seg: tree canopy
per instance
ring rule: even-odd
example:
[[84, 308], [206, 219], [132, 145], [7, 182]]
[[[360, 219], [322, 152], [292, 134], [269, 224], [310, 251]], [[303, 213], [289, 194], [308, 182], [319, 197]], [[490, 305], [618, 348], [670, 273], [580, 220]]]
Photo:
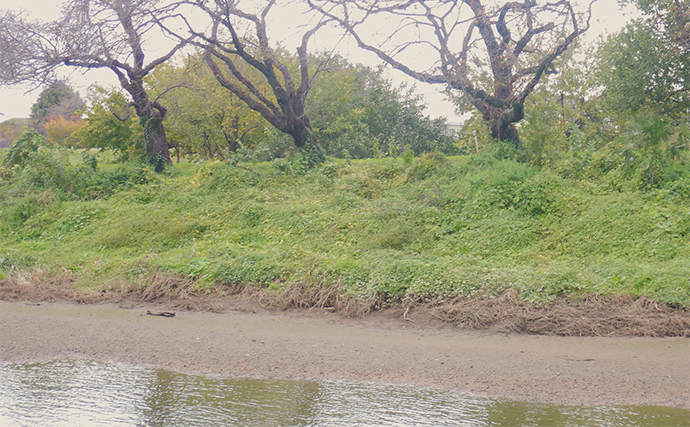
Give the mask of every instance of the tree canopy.
[[639, 0], [639, 3], [647, 13], [643, 17], [628, 24], [620, 33], [610, 36], [599, 53], [601, 60], [598, 72], [600, 84], [604, 87], [605, 102], [612, 111], [623, 112], [626, 116], [642, 111], [651, 111], [677, 118], [686, 114], [690, 106], [690, 51], [676, 25], [675, 15], [686, 16], [690, 8], [685, 2], [682, 10], [680, 4], [673, 1], [651, 2]]
[[[683, 126], [690, 110], [687, 37], [688, 5], [678, 0], [623, 0], [637, 6], [644, 14], [595, 48], [584, 44], [580, 36], [589, 29], [593, 2], [522, 0], [462, 0], [454, 3], [437, 0], [302, 0], [295, 2], [268, 0], [259, 2], [124, 0], [102, 3], [91, 0], [68, 0], [58, 21], [45, 23], [29, 20], [24, 13], [0, 11], [0, 79], [3, 84], [51, 82], [55, 71], [64, 66], [109, 69], [118, 77], [122, 90], [100, 91], [85, 110], [86, 124], [80, 129], [67, 118], [51, 121], [49, 139], [70, 146], [112, 147], [129, 159], [139, 154], [161, 170], [173, 147], [179, 157], [268, 160], [305, 148], [319, 162], [323, 155], [358, 158], [397, 155], [407, 150], [416, 154], [437, 150], [447, 153], [468, 152], [483, 146], [537, 165], [581, 171], [594, 166], [605, 172], [635, 168], [654, 170], [647, 181], [653, 187], [661, 186], [660, 168], [641, 166], [655, 156], [666, 156], [668, 165], [678, 161], [677, 153], [686, 149]], [[395, 68], [419, 81], [441, 85], [460, 111], [474, 111], [474, 116], [457, 138], [446, 133], [444, 120], [426, 117], [422, 97], [381, 77], [383, 66]], [[336, 51], [309, 51], [315, 37], [327, 28], [334, 28], [383, 61], [379, 69], [348, 62]], [[47, 87], [33, 114], [48, 118], [54, 96], [73, 99], [56, 84]], [[289, 9], [304, 12], [299, 22], [283, 22], [281, 14]], [[644, 130], [663, 129], [663, 143]], [[297, 47], [287, 48], [286, 27]]]
[[62, 81], [55, 81], [47, 87], [40, 93], [38, 98], [31, 108], [31, 118], [39, 130], [44, 129], [47, 122], [52, 119], [57, 119], [61, 117], [66, 120], [75, 119], [79, 110], [83, 109], [85, 105], [79, 94], [66, 83]]
[[[314, 153], [321, 154], [321, 149], [312, 131], [309, 119], [305, 113], [304, 104], [313, 79], [319, 70], [309, 70], [308, 43], [317, 30], [327, 24], [327, 20], [320, 20], [314, 24], [297, 30], [301, 35], [301, 42], [297, 49], [298, 69], [291, 69], [286, 59], [287, 55], [280, 45], [272, 40], [275, 36], [270, 32], [268, 16], [276, 13], [277, 0], [268, 0], [240, 6], [239, 2], [205, 1], [187, 2], [204, 12], [211, 23], [207, 28], [200, 28], [190, 20], [184, 19], [187, 25], [187, 31], [192, 34], [191, 43], [203, 48], [205, 61], [220, 84], [261, 115], [278, 130], [291, 136], [296, 147], [309, 146]], [[163, 26], [182, 41], [186, 36]]]

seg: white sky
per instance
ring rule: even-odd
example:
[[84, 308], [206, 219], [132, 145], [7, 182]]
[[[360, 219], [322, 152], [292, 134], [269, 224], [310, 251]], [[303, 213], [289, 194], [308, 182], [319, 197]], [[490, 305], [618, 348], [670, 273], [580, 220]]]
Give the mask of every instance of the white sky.
[[[400, 72], [390, 70], [387, 75], [397, 83], [406, 81], [410, 85], [415, 85], [418, 93], [422, 95], [427, 105], [426, 113], [433, 117], [447, 117], [450, 122], [463, 121], [455, 114], [453, 105], [445, 100], [445, 96], [440, 93], [443, 87], [419, 83], [405, 76]], [[630, 19], [630, 13], [625, 14], [618, 9], [617, 0], [599, 0], [593, 7], [593, 18], [592, 27], [586, 35], [586, 40], [593, 40], [600, 35], [617, 31]], [[22, 118], [29, 117], [31, 107], [36, 100], [42, 88], [27, 93], [27, 87], [15, 87], [7, 88], [1, 87], [0, 93], [0, 122], [12, 118]], [[45, 20], [57, 19], [62, 1], [48, 0], [0, 0], [0, 9], [24, 9], [30, 12], [33, 18]], [[65, 71], [69, 77], [69, 84], [80, 92], [82, 98], [86, 99], [86, 91], [91, 84], [96, 83], [102, 86], [117, 86], [117, 81], [111, 71], [107, 70], [84, 71], [75, 69]], [[338, 46], [338, 50], [342, 49], [342, 53], [352, 62], [357, 62], [372, 66], [378, 65], [380, 61], [373, 54], [357, 49], [352, 42], [343, 41]]]

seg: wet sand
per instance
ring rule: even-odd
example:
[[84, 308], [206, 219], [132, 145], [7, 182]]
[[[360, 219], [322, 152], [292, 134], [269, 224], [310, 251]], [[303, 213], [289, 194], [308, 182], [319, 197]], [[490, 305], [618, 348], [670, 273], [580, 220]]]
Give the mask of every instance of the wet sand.
[[73, 303], [44, 303], [36, 304], [0, 302], [0, 361], [20, 362], [75, 358], [120, 362], [187, 372], [220, 374], [224, 376], [310, 380], [348, 380], [441, 387], [484, 396], [547, 403], [589, 405], [648, 405], [690, 408], [690, 338], [610, 338], [538, 336], [462, 330], [452, 326], [374, 314], [361, 319], [349, 319], [321, 310], [283, 312], [265, 311], [257, 307], [239, 307], [223, 313], [179, 312], [172, 318], [148, 316], [146, 310], [161, 311], [160, 307], [121, 308], [115, 305], [80, 305]]

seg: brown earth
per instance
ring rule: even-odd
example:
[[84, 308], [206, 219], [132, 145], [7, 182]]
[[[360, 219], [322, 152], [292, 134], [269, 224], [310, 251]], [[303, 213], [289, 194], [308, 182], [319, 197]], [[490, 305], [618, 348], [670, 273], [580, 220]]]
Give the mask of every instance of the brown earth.
[[381, 312], [362, 318], [346, 318], [318, 309], [300, 312], [266, 311], [238, 301], [238, 305], [222, 313], [179, 311], [171, 318], [146, 315], [147, 310], [160, 311], [160, 306], [141, 306], [122, 308], [112, 304], [86, 305], [71, 303], [18, 303], [0, 302], [0, 361], [20, 362], [72, 358], [112, 361], [176, 370], [240, 377], [316, 380], [337, 379], [440, 387], [486, 396], [547, 403], [593, 405], [651, 405], [690, 408], [690, 340], [683, 338], [618, 338], [541, 336], [466, 330], [427, 324], [411, 315], [415, 323]]
[[487, 396], [548, 403], [590, 405], [651, 405], [690, 408], [690, 342], [687, 338], [566, 337], [530, 335], [461, 329], [420, 316], [408, 315], [406, 320], [387, 311], [374, 313], [362, 318], [345, 318], [321, 309], [281, 312], [264, 310], [253, 304], [238, 300], [236, 305], [221, 313], [179, 311], [171, 318], [145, 315], [148, 309], [155, 312], [168, 307], [146, 305], [123, 308], [113, 304], [37, 303], [0, 302], [0, 360], [14, 362], [77, 358], [112, 361], [191, 372], [208, 373], [239, 377], [298, 379], [311, 380], [338, 379], [441, 387]]
[[[35, 276], [0, 281], [0, 299], [16, 301], [0, 303], [0, 360], [13, 362], [73, 358], [113, 361], [185, 371], [244, 377], [318, 380], [337, 379], [442, 387], [480, 395], [549, 403], [591, 405], [651, 405], [690, 408], [690, 343], [687, 313], [660, 306], [647, 299], [605, 299], [593, 296], [584, 299], [562, 300], [541, 309], [519, 303], [514, 296], [468, 300], [375, 302], [366, 304], [342, 297], [330, 288], [306, 293], [295, 288], [280, 294], [244, 290], [241, 294], [201, 294], [177, 279], [160, 276], [143, 288], [112, 287], [98, 291], [75, 290], [64, 280], [52, 283]], [[172, 318], [145, 315], [149, 312], [176, 311]]]
[[263, 308], [278, 310], [301, 310], [317, 308], [336, 313], [344, 317], [360, 317], [369, 315], [373, 312], [385, 311], [388, 315], [410, 321], [412, 315], [425, 319], [435, 326], [449, 324], [466, 329], [488, 329], [501, 332], [516, 332], [526, 334], [570, 336], [643, 337], [690, 337], [690, 312], [673, 308], [644, 297], [634, 298], [627, 296], [608, 298], [592, 295], [559, 298], [545, 306], [536, 306], [520, 301], [516, 291], [510, 291], [498, 296], [486, 296], [425, 299], [380, 300], [362, 301], [355, 298], [342, 296], [337, 286], [325, 287], [289, 286], [281, 291], [271, 291], [249, 287], [222, 286], [207, 292], [195, 288], [193, 282], [176, 276], [154, 273], [138, 284], [125, 282], [113, 283], [98, 289], [78, 289], [73, 286], [76, 276], [66, 271], [56, 276], [41, 270], [34, 271], [0, 280], [0, 300], [42, 302], [71, 301], [88, 304], [104, 303], [131, 304], [161, 304], [171, 307], [194, 311], [222, 312], [242, 299]]

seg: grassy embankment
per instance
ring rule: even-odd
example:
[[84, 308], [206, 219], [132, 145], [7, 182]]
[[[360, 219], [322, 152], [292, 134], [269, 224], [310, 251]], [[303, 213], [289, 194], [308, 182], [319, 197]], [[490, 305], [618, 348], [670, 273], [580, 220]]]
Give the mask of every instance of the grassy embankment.
[[475, 295], [493, 296], [515, 288], [523, 301], [539, 304], [567, 294], [644, 295], [679, 308], [690, 308], [690, 202], [687, 191], [659, 190], [647, 193], [626, 189], [614, 180], [580, 181], [564, 179], [547, 171], [510, 161], [483, 157], [444, 158], [432, 155], [417, 159], [382, 159], [350, 162], [335, 161], [302, 173], [286, 161], [253, 165], [235, 165], [213, 162], [203, 165], [181, 164], [162, 176], [132, 165], [99, 165], [97, 173], [85, 165], [69, 167], [48, 158], [42, 170], [17, 172], [0, 186], [0, 255], [2, 272], [12, 274], [35, 267], [56, 273], [65, 269], [78, 274], [74, 286], [99, 288], [116, 282], [141, 287], [152, 272], [164, 272], [192, 279], [197, 287], [211, 289], [220, 284], [281, 289], [287, 286], [318, 287], [338, 286], [341, 293], [361, 299]]

